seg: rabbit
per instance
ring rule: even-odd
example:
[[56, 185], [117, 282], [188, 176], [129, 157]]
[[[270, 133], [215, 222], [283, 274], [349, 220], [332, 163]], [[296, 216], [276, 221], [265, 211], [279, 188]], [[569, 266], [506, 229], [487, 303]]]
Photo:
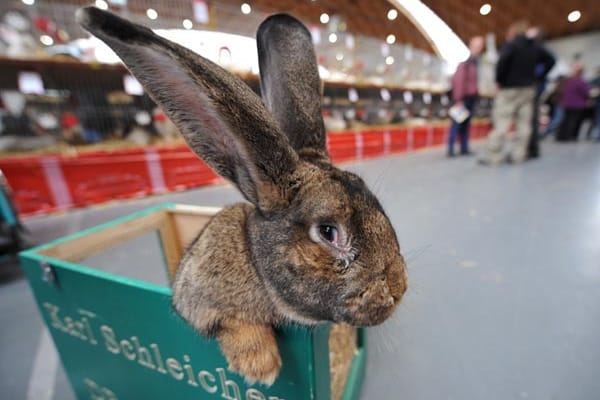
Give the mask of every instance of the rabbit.
[[287, 14], [271, 15], [260, 25], [257, 34], [262, 100], [242, 81], [210, 61], [153, 33], [150, 29], [132, 23], [110, 13], [89, 6], [78, 11], [77, 20], [87, 30], [104, 41], [112, 48], [179, 129], [191, 149], [219, 174], [234, 184], [248, 202], [227, 206], [210, 220], [184, 254], [173, 282], [173, 306], [177, 313], [205, 337], [216, 338], [231, 370], [236, 371], [250, 384], [257, 382], [270, 386], [275, 380], [282, 364], [274, 333], [274, 327], [292, 323], [312, 326], [329, 321], [346, 323], [356, 326], [371, 326], [381, 323], [393, 314], [407, 288], [406, 268], [394, 229], [379, 202], [359, 176], [333, 166], [327, 152], [325, 131], [321, 110], [321, 84], [310, 33], [302, 23]]

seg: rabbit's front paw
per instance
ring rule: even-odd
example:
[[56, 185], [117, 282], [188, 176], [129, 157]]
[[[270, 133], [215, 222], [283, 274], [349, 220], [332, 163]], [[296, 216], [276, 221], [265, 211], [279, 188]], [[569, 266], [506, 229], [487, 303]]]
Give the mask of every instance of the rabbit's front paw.
[[267, 325], [261, 325], [235, 320], [225, 325], [219, 337], [221, 349], [227, 360], [231, 371], [237, 372], [244, 377], [247, 383], [251, 384], [259, 382], [268, 386], [272, 385], [280, 370], [282, 363], [272, 327]]

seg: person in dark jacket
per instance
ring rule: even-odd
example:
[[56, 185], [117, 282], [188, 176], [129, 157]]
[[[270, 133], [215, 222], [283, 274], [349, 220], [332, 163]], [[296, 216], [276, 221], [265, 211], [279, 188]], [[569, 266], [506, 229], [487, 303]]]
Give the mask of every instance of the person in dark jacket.
[[[536, 66], [543, 65], [544, 75], [551, 69], [555, 62], [554, 58], [548, 51], [538, 44], [524, 36], [528, 26], [526, 22], [520, 21], [510, 27], [507, 36], [508, 41], [501, 51], [496, 68], [496, 80], [499, 90], [495, 99], [492, 113], [494, 128], [487, 138], [486, 150], [479, 160], [483, 164], [498, 164], [508, 159], [512, 162], [517, 163], [526, 160], [528, 142], [531, 134], [533, 106], [535, 96]], [[506, 154], [505, 143], [509, 130], [514, 122], [516, 129], [510, 154]]]
[[448, 148], [447, 156], [454, 157], [454, 145], [458, 134], [460, 138], [460, 155], [466, 155], [470, 154], [468, 145], [470, 121], [478, 98], [478, 59], [485, 47], [485, 39], [481, 36], [475, 36], [469, 42], [470, 57], [467, 60], [459, 64], [455, 73], [452, 79], [452, 97], [455, 104], [465, 108], [469, 113], [469, 117], [461, 122], [453, 121], [449, 131]]

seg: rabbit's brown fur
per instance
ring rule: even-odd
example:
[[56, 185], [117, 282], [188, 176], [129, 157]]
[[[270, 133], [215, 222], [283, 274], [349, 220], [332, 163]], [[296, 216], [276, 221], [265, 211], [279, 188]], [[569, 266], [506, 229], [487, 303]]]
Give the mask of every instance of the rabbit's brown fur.
[[264, 103], [241, 81], [213, 63], [175, 44], [153, 34], [150, 30], [94, 8], [86, 8], [77, 13], [80, 23], [114, 49], [179, 129], [191, 148], [217, 172], [235, 184], [249, 202], [226, 207], [212, 219], [185, 253], [173, 284], [173, 305], [180, 315], [204, 335], [217, 338], [231, 369], [238, 371], [250, 382], [273, 383], [282, 365], [272, 327], [286, 323], [316, 324], [325, 321], [345, 322], [357, 326], [380, 324], [393, 313], [407, 287], [406, 269], [393, 228], [378, 201], [358, 176], [338, 169], [331, 164], [327, 153], [320, 101], [320, 81], [309, 31], [293, 17], [281, 14], [269, 17], [259, 28], [257, 38]]

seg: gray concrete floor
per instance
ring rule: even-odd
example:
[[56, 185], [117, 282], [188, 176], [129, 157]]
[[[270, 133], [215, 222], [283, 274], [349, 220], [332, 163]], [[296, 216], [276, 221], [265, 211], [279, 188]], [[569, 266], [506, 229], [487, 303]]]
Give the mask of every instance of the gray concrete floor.
[[[370, 330], [368, 368], [362, 399], [450, 400], [491, 399], [600, 399], [600, 188], [600, 145], [587, 143], [562, 145], [544, 143], [543, 158], [520, 166], [481, 167], [471, 158], [445, 159], [441, 149], [350, 164], [345, 167], [360, 173], [377, 193], [396, 227], [403, 251], [409, 263], [410, 288], [396, 315], [382, 326]], [[0, 399], [70, 400], [74, 397], [45, 334], [26, 281], [16, 275], [8, 278], [15, 267], [5, 260], [0, 267], [4, 281], [0, 286]], [[26, 220], [32, 239], [39, 243], [166, 201], [216, 206], [236, 201], [241, 197], [229, 186], [219, 186], [80, 210], [61, 215]], [[133, 251], [148, 269], [143, 278], [158, 282], [165, 280], [157, 255], [146, 243], [151, 238], [142, 239], [86, 261], [93, 266], [110, 266], [116, 272], [138, 275], [126, 265]]]

